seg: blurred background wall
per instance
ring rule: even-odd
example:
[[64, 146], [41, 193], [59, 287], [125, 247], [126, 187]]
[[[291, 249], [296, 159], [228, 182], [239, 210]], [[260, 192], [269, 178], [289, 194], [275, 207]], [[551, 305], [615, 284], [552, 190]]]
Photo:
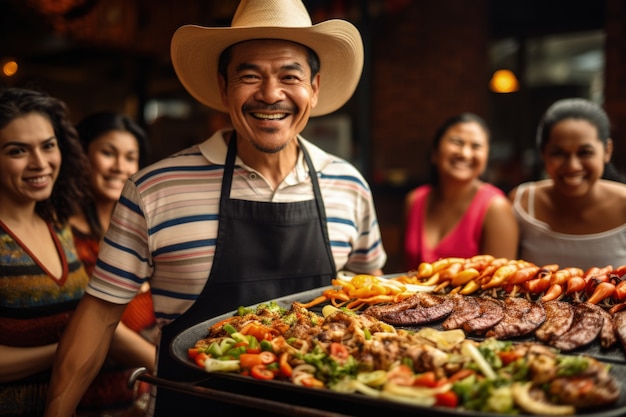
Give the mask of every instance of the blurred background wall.
[[[334, 115], [313, 119], [303, 134], [321, 146], [354, 162], [371, 183], [389, 259], [385, 272], [402, 272], [403, 199], [407, 191], [425, 181], [428, 171], [426, 153], [436, 127], [450, 115], [470, 110], [483, 116], [492, 127], [493, 139], [488, 179], [506, 191], [520, 182], [542, 176], [534, 144], [534, 135], [540, 115], [556, 99], [575, 96], [589, 98], [604, 106], [611, 118], [615, 145], [614, 163], [623, 174], [626, 167], [626, 0], [453, 0], [423, 1], [399, 0], [309, 0], [305, 2], [315, 22], [331, 18], [346, 18], [360, 29], [365, 43], [366, 61], [361, 82], [353, 98]], [[208, 137], [216, 129], [230, 124], [227, 116], [197, 104], [180, 85], [172, 69], [169, 57], [169, 43], [174, 30], [185, 24], [228, 26], [238, 0], [0, 0], [0, 85], [39, 88], [67, 101], [74, 121], [91, 112], [108, 109], [126, 112], [144, 125], [151, 136], [154, 161]], [[491, 80], [498, 70], [508, 70], [516, 79]]]

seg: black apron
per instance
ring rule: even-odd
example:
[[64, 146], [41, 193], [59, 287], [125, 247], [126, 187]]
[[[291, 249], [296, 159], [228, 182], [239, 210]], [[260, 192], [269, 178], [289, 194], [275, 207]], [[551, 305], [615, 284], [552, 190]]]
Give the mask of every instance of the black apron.
[[[240, 306], [248, 306], [298, 292], [329, 285], [336, 274], [326, 223], [325, 211], [316, 172], [306, 149], [299, 144], [310, 173], [315, 200], [289, 203], [258, 202], [230, 199], [230, 194], [237, 149], [237, 139], [234, 131], [229, 144], [223, 176], [219, 212], [219, 222], [214, 260], [207, 282], [200, 296], [186, 312], [163, 328], [159, 348], [158, 377], [173, 381], [192, 381], [207, 378], [208, 374], [200, 369], [194, 370], [179, 363], [170, 353], [170, 344], [177, 335], [196, 324], [236, 309]], [[190, 415], [239, 415], [237, 406], [217, 402], [191, 395], [186, 395], [158, 386], [154, 416], [163, 417]], [[229, 389], [223, 379], [215, 386], [205, 385], [211, 387]]]

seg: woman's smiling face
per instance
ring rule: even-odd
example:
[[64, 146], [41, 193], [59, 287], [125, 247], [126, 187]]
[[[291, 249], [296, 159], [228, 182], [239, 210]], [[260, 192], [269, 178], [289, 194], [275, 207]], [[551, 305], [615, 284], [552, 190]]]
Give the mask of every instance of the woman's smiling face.
[[117, 201], [120, 196], [126, 180], [139, 169], [139, 145], [135, 137], [130, 132], [114, 130], [106, 133], [93, 140], [88, 146], [87, 154], [91, 167], [90, 180], [95, 199], [101, 199]]
[[53, 127], [49, 119], [41, 114], [34, 112], [16, 118], [0, 130], [0, 199], [3, 203], [12, 202], [18, 205], [31, 204], [49, 198], [59, 174], [62, 158], [61, 153]]
[[611, 141], [606, 148], [598, 136], [598, 132], [596, 126], [584, 119], [567, 118], [556, 123], [552, 128], [542, 154], [542, 158], [547, 175], [554, 181], [555, 190], [567, 196], [581, 196], [587, 194], [598, 179], [602, 177], [605, 165], [611, 158]]
[[437, 167], [440, 178], [454, 179], [460, 181], [470, 181], [479, 177], [484, 171], [487, 165], [489, 150], [489, 142], [488, 135], [482, 127], [476, 122], [460, 122], [449, 127], [441, 138], [439, 145], [433, 156], [433, 162]]

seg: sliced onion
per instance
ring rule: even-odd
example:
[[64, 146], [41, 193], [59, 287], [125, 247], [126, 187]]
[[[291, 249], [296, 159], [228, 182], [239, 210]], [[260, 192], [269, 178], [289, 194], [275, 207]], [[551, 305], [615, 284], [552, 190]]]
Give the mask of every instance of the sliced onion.
[[472, 358], [479, 368], [483, 374], [487, 379], [494, 379], [498, 376], [492, 368], [472, 342], [467, 340], [462, 343], [461, 349], [463, 354]]
[[526, 412], [537, 415], [547, 416], [560, 415], [571, 415], [576, 413], [576, 408], [570, 405], [557, 405], [535, 400], [530, 394], [531, 382], [524, 383], [516, 382], [512, 386], [512, 394], [516, 405]]

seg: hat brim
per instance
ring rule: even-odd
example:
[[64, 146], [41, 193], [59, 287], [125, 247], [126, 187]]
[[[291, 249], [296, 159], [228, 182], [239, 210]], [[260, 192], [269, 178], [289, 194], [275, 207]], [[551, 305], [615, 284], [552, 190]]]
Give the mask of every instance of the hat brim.
[[355, 91], [362, 73], [364, 56], [362, 39], [357, 29], [347, 21], [335, 19], [326, 21], [309, 27], [207, 27], [193, 25], [181, 26], [174, 34], [171, 43], [171, 58], [174, 69], [181, 83], [195, 99], [211, 108], [225, 112], [229, 111], [221, 101], [218, 79], [218, 59], [223, 50], [234, 44], [248, 40], [267, 39], [278, 39], [291, 41], [307, 46], [317, 53], [320, 61], [320, 91], [317, 106], [311, 110], [311, 116], [319, 116], [331, 113], [345, 104]]

